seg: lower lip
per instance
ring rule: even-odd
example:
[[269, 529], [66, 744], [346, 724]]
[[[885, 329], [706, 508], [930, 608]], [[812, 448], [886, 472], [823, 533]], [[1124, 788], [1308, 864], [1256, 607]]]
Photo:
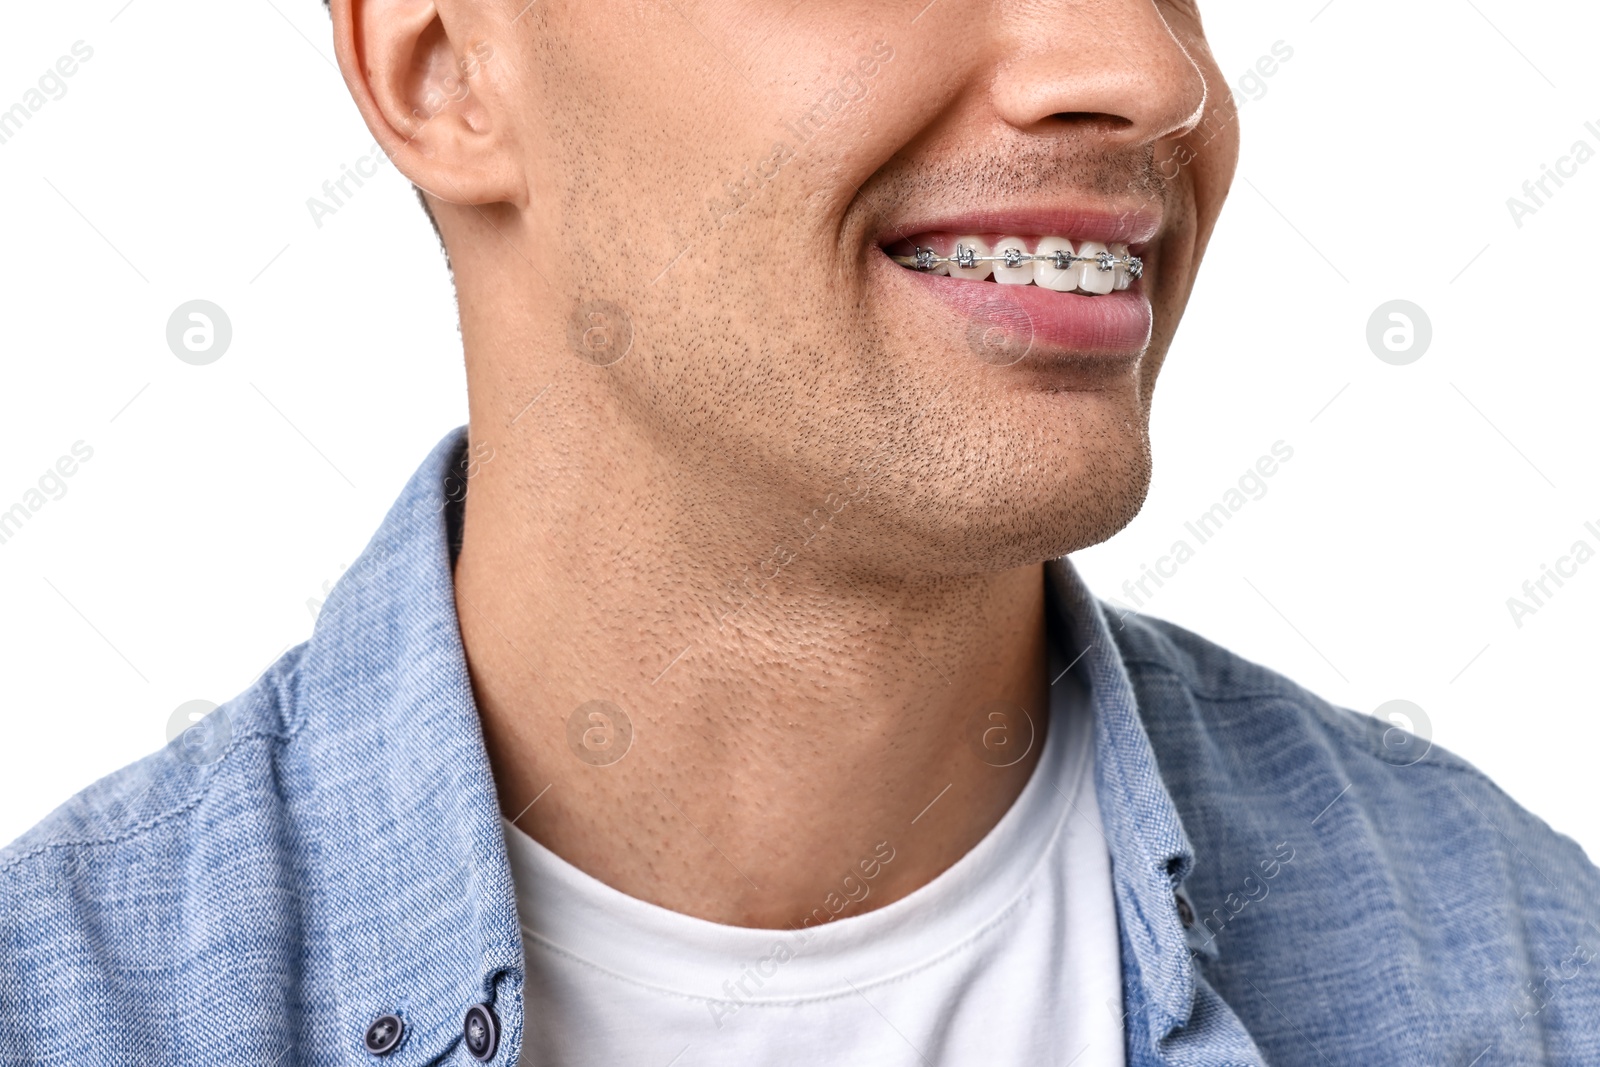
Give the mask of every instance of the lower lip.
[[1060, 356], [1095, 356], [1125, 359], [1141, 355], [1149, 343], [1152, 325], [1152, 306], [1138, 281], [1129, 288], [1098, 296], [1059, 292], [1033, 285], [1017, 285], [959, 279], [915, 271], [895, 265], [884, 257], [885, 265], [969, 320], [968, 343], [985, 361], [1003, 364], [1045, 360]]

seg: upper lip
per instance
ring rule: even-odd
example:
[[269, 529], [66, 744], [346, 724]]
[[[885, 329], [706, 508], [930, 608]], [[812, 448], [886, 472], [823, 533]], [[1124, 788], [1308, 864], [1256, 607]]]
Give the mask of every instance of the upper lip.
[[1039, 236], [1056, 236], [1078, 240], [1144, 245], [1160, 231], [1162, 216], [1160, 209], [1146, 206], [1078, 205], [1005, 207], [947, 214], [918, 215], [885, 227], [878, 236], [877, 244], [886, 246], [922, 233], [944, 232], [977, 236], [987, 234], [1016, 237]]

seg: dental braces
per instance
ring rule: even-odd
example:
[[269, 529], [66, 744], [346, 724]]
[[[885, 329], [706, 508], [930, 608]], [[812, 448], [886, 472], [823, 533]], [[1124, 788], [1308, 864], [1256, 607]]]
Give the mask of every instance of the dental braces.
[[1076, 255], [1065, 250], [1045, 253], [1028, 253], [1016, 248], [1005, 248], [998, 255], [978, 256], [975, 248], [957, 244], [951, 256], [938, 256], [931, 247], [917, 247], [913, 255], [896, 255], [889, 257], [898, 264], [921, 271], [930, 271], [944, 264], [964, 269], [972, 269], [981, 264], [996, 264], [1015, 269], [1029, 262], [1049, 262], [1058, 270], [1065, 270], [1075, 262], [1094, 262], [1100, 272], [1110, 272], [1120, 266], [1126, 269], [1129, 280], [1138, 280], [1143, 274], [1142, 258], [1130, 255], [1119, 257], [1107, 251], [1087, 256]]

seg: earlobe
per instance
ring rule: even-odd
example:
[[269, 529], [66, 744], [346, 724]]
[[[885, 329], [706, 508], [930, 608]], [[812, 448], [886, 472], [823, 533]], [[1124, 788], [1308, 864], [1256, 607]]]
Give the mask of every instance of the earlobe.
[[479, 205], [507, 202], [521, 206], [526, 200], [512, 124], [497, 109], [495, 47], [485, 35], [474, 33], [470, 9], [430, 0], [331, 0], [336, 50], [343, 77], [370, 130], [398, 169], [433, 198], [449, 203]]

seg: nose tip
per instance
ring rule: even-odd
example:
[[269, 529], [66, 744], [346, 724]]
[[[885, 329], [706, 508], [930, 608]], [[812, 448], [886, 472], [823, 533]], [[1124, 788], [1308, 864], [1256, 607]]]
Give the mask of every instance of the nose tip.
[[1058, 2], [1018, 5], [1027, 12], [1007, 19], [1012, 58], [994, 80], [994, 101], [1002, 117], [1016, 129], [1035, 134], [1077, 133], [1092, 136], [1107, 146], [1131, 147], [1182, 137], [1199, 125], [1207, 103], [1207, 84], [1201, 69], [1152, 0], [1066, 0]]

